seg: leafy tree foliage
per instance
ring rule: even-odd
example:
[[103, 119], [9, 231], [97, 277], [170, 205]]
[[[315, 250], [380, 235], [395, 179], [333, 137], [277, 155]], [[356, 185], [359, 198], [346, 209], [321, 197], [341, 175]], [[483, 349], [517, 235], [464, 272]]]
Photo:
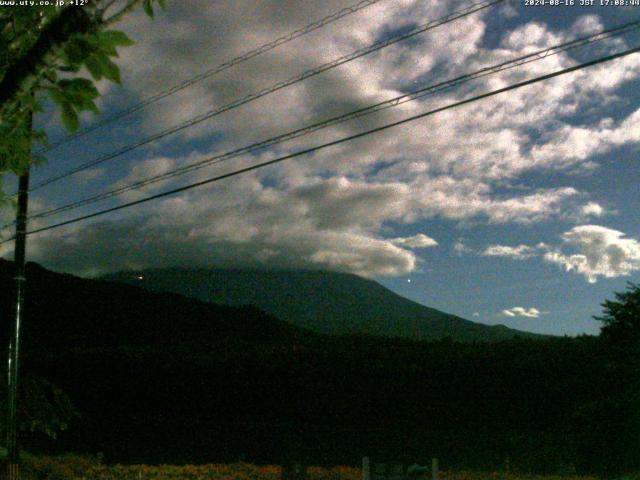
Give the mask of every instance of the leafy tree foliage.
[[[79, 415], [72, 401], [60, 387], [40, 376], [31, 374], [24, 377], [20, 383], [19, 420], [19, 427], [21, 431], [43, 434], [48, 437], [55, 439], [59, 432], [65, 431], [69, 426], [70, 422]], [[0, 392], [0, 405], [4, 405], [1, 411], [5, 411], [6, 392], [3, 388]], [[4, 421], [0, 425], [0, 433], [4, 436]], [[6, 386], [6, 380], [1, 384]]]
[[578, 449], [586, 470], [609, 474], [638, 471], [640, 467], [640, 460], [637, 453], [640, 448], [640, 356], [640, 285], [629, 283], [626, 291], [615, 293], [615, 300], [607, 300], [602, 304], [603, 315], [595, 318], [602, 323], [600, 341], [601, 362], [603, 370], [601, 377], [594, 386], [594, 390], [600, 389], [602, 394], [583, 404], [575, 413], [576, 427], [580, 440]]
[[[165, 0], [87, 0], [86, 6], [78, 6], [67, 3], [66, 7], [45, 6], [0, 7], [0, 175], [8, 171], [20, 175], [27, 169], [31, 160], [31, 146], [34, 141], [46, 145], [46, 134], [33, 130], [31, 119], [33, 113], [41, 110], [42, 103], [47, 96], [58, 106], [64, 126], [71, 132], [79, 128], [79, 114], [84, 111], [99, 113], [95, 101], [99, 94], [94, 82], [104, 78], [117, 83], [121, 81], [119, 69], [114, 60], [118, 55], [118, 48], [134, 43], [123, 33], [110, 27], [141, 3], [147, 14], [152, 16], [155, 2], [164, 8]], [[20, 429], [34, 432], [40, 432], [52, 437], [68, 427], [68, 423], [77, 413], [70, 400], [62, 390], [42, 377], [28, 376], [20, 383], [21, 391]], [[91, 78], [84, 78], [80, 72], [85, 67]], [[0, 392], [0, 403], [6, 396]], [[0, 201], [4, 197], [0, 190]]]
[[[604, 336], [522, 338], [498, 342], [459, 343], [451, 340], [421, 342], [398, 338], [322, 335], [299, 329], [251, 307], [237, 308], [206, 303], [167, 293], [154, 293], [132, 286], [59, 274], [28, 264], [29, 294], [25, 302], [24, 371], [49, 379], [68, 393], [83, 416], [76, 427], [60, 433], [54, 446], [47, 442], [45, 450], [103, 452], [107, 461], [125, 463], [201, 463], [237, 461], [240, 454], [257, 463], [298, 462], [317, 465], [355, 463], [365, 453], [378, 462], [394, 463], [408, 454], [410, 464], [438, 457], [443, 468], [491, 471], [509, 467], [515, 471], [546, 473], [597, 473], [606, 478], [639, 470], [640, 426], [637, 359], [623, 342]], [[11, 309], [12, 264], [0, 260], [0, 317]], [[37, 452], [36, 442], [24, 446]], [[7, 344], [0, 330], [0, 346]]]
[[623, 292], [619, 292], [615, 294], [616, 300], [606, 300], [602, 305], [604, 314], [600, 317], [596, 317], [602, 324], [601, 332], [603, 337], [608, 340], [620, 345], [636, 349], [640, 347], [640, 284], [629, 283], [627, 290]]
[[[378, 462], [394, 462], [405, 454], [418, 464], [436, 456], [444, 468], [491, 470], [506, 468], [535, 472], [595, 471], [603, 466], [603, 448], [609, 449], [606, 467], [613, 465], [617, 457], [638, 452], [619, 440], [620, 429], [608, 427], [614, 414], [623, 410], [599, 408], [612, 396], [605, 349], [596, 337], [521, 339], [493, 343], [421, 342], [396, 338], [321, 335], [302, 330], [249, 307], [237, 308], [206, 303], [167, 293], [151, 293], [137, 287], [58, 274], [29, 263], [29, 294], [25, 302], [24, 370], [51, 380], [67, 392], [83, 415], [76, 427], [62, 433], [51, 448], [60, 451], [104, 452], [107, 462], [134, 463], [201, 463], [237, 461], [240, 455], [255, 463], [301, 462], [314, 465], [355, 463], [364, 453]], [[11, 263], [0, 261], [0, 314], [10, 308]], [[591, 405], [595, 405], [602, 416], [593, 415]]]
[[[41, 111], [42, 100], [48, 95], [59, 108], [64, 125], [70, 132], [79, 128], [79, 114], [84, 111], [99, 112], [94, 100], [100, 95], [93, 82], [104, 78], [117, 83], [121, 81], [119, 69], [114, 60], [118, 55], [117, 48], [131, 45], [132, 41], [122, 32], [110, 29], [112, 25], [141, 3], [147, 14], [152, 16], [155, 3], [164, 8], [165, 0], [87, 0], [86, 5], [14, 7], [4, 7], [0, 12], [0, 98], [0, 174], [10, 171], [20, 175], [29, 164], [31, 145], [35, 141], [46, 145], [46, 137], [43, 132], [33, 131], [30, 118], [33, 112]], [[84, 78], [80, 72], [85, 67], [91, 78]]]

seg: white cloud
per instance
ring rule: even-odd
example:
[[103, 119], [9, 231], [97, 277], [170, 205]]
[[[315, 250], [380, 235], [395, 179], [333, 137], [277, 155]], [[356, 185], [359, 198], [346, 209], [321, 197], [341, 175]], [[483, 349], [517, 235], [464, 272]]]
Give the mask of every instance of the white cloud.
[[562, 38], [559, 34], [551, 33], [544, 24], [536, 22], [531, 22], [511, 32], [503, 37], [502, 46], [510, 49], [517, 50], [534, 47], [539, 48], [547, 48], [558, 43]]
[[476, 252], [475, 250], [470, 247], [466, 245], [465, 241], [463, 239], [459, 239], [454, 243], [453, 248], [454, 253], [455, 253], [460, 256], [467, 254], [475, 254]]
[[601, 18], [596, 15], [591, 14], [587, 15], [584, 15], [580, 17], [575, 21], [571, 27], [571, 34], [576, 37], [584, 36], [603, 29], [604, 27]]
[[[593, 166], [593, 155], [640, 140], [640, 109], [624, 119], [599, 121], [587, 126], [568, 120], [572, 113], [609, 95], [640, 72], [638, 55], [587, 71], [582, 71], [433, 116], [260, 171], [131, 211], [97, 224], [81, 225], [32, 241], [34, 259], [79, 271], [94, 263], [102, 270], [177, 263], [190, 264], [234, 264], [335, 268], [370, 275], [399, 275], [413, 271], [417, 259], [411, 249], [435, 246], [436, 241], [422, 234], [407, 238], [394, 238], [388, 224], [414, 224], [437, 218], [455, 223], [470, 221], [497, 224], [533, 224], [554, 218], [601, 217], [604, 209], [594, 202], [578, 205], [585, 194], [566, 184], [550, 188], [542, 182], [524, 191], [511, 187], [529, 170], [544, 174], [562, 169], [569, 174]], [[167, 138], [139, 161], [117, 166], [121, 183], [134, 181], [197, 161], [209, 155], [245, 145], [393, 97], [413, 86], [450, 78], [568, 39], [566, 29], [553, 30], [541, 22], [530, 22], [505, 33], [497, 49], [483, 47], [488, 10], [345, 65]], [[116, 89], [105, 99], [106, 105], [147, 96], [345, 6], [340, 0], [266, 0], [174, 1], [151, 22], [138, 12], [122, 26], [139, 42], [121, 53], [124, 89]], [[463, 2], [406, 0], [380, 3], [178, 93], [145, 110], [139, 130], [155, 132], [367, 45], [401, 26], [428, 22], [458, 7]], [[283, 144], [253, 157], [249, 156], [192, 174], [193, 181], [382, 125], [482, 92], [575, 63], [569, 56], [562, 54], [481, 80], [437, 97], [408, 103]], [[508, 247], [493, 245], [483, 253], [521, 259], [533, 254], [526, 246]], [[579, 17], [574, 28], [597, 27], [597, 17]], [[186, 183], [184, 178], [151, 187], [152, 191]], [[84, 256], [62, 247], [87, 244]], [[181, 154], [157, 154], [165, 144]], [[120, 230], [119, 224], [132, 225], [133, 236]], [[454, 252], [474, 252], [460, 242]], [[111, 253], [91, 256], [90, 250]], [[125, 198], [140, 198], [136, 191]]]
[[558, 249], [548, 251], [543, 258], [548, 262], [558, 264], [564, 267], [568, 271], [573, 271], [586, 277], [590, 283], [595, 283], [599, 277], [612, 278], [628, 275], [634, 271], [640, 270], [640, 242], [630, 238], [624, 238], [625, 234], [619, 231], [596, 225], [585, 225], [575, 227], [562, 235], [563, 240], [566, 245], [578, 251], [572, 254], [567, 254]]
[[[585, 163], [589, 166], [587, 160], [596, 155], [606, 153], [619, 146], [627, 144], [634, 144], [640, 142], [640, 108], [616, 124], [610, 119], [603, 119], [595, 126], [572, 126], [566, 125], [547, 135], [549, 140], [540, 145], [536, 145], [531, 151], [532, 161], [539, 165], [554, 165], [558, 168], [565, 168], [576, 164]], [[636, 75], [640, 73], [640, 66], [636, 71]]]
[[605, 214], [605, 210], [602, 206], [595, 202], [589, 202], [581, 208], [580, 212], [583, 216], [588, 217], [590, 216], [599, 217], [603, 216]]
[[[350, 172], [356, 172], [362, 166], [389, 159], [390, 152], [398, 161], [397, 146], [402, 145], [402, 162], [430, 157], [433, 173], [454, 172], [456, 177], [480, 177], [507, 178], [531, 168], [552, 168], [567, 161], [546, 151], [565, 144], [569, 151], [586, 152], [598, 145], [605, 148], [612, 131], [592, 145], [574, 149], [562, 135], [575, 137], [576, 146], [580, 147], [579, 128], [568, 125], [558, 130], [558, 115], [570, 105], [589, 101], [593, 92], [603, 92], [602, 86], [589, 84], [594, 76], [607, 78], [606, 90], [610, 91], [638, 72], [640, 64], [637, 60], [606, 65], [606, 75], [577, 72], [570, 78], [561, 78], [440, 115], [397, 131], [340, 150], [340, 164], [347, 156]], [[547, 46], [567, 39], [564, 31], [553, 31], [543, 24], [531, 22], [506, 33], [500, 48], [488, 51], [480, 47], [485, 28], [483, 15], [476, 14], [419, 36], [409, 43], [403, 42], [325, 73], [297, 87], [290, 88], [224, 115], [224, 122], [208, 122], [187, 134], [205, 136], [216, 130], [230, 138], [261, 139], [314, 120], [367, 105], [399, 93], [404, 86], [433, 72], [433, 68], [446, 59], [446, 69], [438, 68], [443, 75], [451, 76], [526, 53], [533, 46]], [[216, 7], [201, 1], [198, 17], [193, 15], [194, 6], [173, 5], [166, 16], [146, 26], [145, 41], [125, 51], [124, 68], [142, 94], [149, 91], [151, 81], [173, 83], [187, 72], [199, 71], [214, 58], [224, 58], [299, 26], [306, 20], [277, 1], [264, 1], [258, 9], [252, 2], [238, 1], [231, 7], [222, 2]], [[167, 100], [161, 112], [150, 112], [147, 125], [175, 123], [207, 105], [213, 107], [293, 75], [374, 41], [386, 27], [391, 29], [414, 22], [425, 22], [456, 7], [449, 2], [430, 2], [404, 1], [399, 7], [382, 2], [321, 31], [292, 43], [180, 94], [181, 98]], [[559, 55], [476, 83], [477, 87], [503, 85], [513, 79], [544, 72], [571, 62], [565, 55]], [[419, 102], [412, 102], [380, 114], [357, 121], [361, 125], [376, 125], [425, 109]], [[536, 147], [534, 163], [523, 148], [530, 142], [526, 131], [532, 125], [543, 129], [552, 124], [559, 140], [550, 137]], [[306, 19], [323, 14], [338, 6], [338, 2], [305, 2]], [[359, 130], [354, 122], [332, 129], [314, 138], [323, 139]], [[259, 24], [248, 24], [243, 9], [255, 10]], [[576, 24], [596, 27], [596, 18], [580, 17]], [[211, 43], [205, 32], [216, 31], [219, 41]], [[178, 55], [188, 43], [192, 46], [190, 55]], [[573, 155], [569, 165], [586, 161]], [[459, 99], [459, 94], [448, 94], [445, 98], [452, 101]], [[546, 100], [540, 103], [536, 92], [543, 93]], [[150, 60], [142, 65], [138, 60], [141, 56]], [[328, 168], [341, 168], [331, 162], [326, 162]], [[579, 90], [568, 85], [582, 85]]]
[[394, 244], [400, 246], [411, 248], [427, 248], [437, 246], [438, 242], [432, 238], [427, 236], [423, 234], [418, 234], [411, 237], [401, 237], [388, 240]]
[[517, 317], [538, 318], [543, 313], [537, 309], [533, 307], [529, 308], [519, 307], [515, 307], [503, 310], [501, 313], [506, 316], [513, 317]]
[[481, 255], [483, 256], [506, 257], [518, 260], [524, 260], [532, 257], [536, 255], [535, 249], [526, 245], [520, 245], [515, 247], [502, 245], [491, 245], [484, 250]]
[[[546, 262], [561, 265], [568, 272], [574, 272], [586, 277], [590, 283], [595, 283], [599, 277], [612, 278], [628, 275], [633, 272], [640, 270], [640, 242], [632, 238], [626, 238], [623, 232], [596, 225], [577, 226], [561, 235], [563, 245], [555, 246], [540, 242], [536, 246], [522, 245], [515, 246], [497, 245], [489, 245], [481, 254], [469, 248], [461, 242], [456, 243], [453, 250], [459, 253], [473, 253], [485, 256], [505, 257], [520, 260], [541, 256]], [[597, 204], [587, 204], [585, 208], [596, 212], [600, 211]]]
[[504, 3], [499, 8], [499, 14], [505, 18], [507, 19], [511, 19], [517, 17], [519, 14], [518, 9], [512, 4], [508, 3]]
[[[477, 188], [474, 197], [465, 196], [465, 185], [447, 181], [421, 182], [417, 184], [349, 180], [343, 177], [324, 179], [315, 178], [298, 180], [295, 185], [269, 186], [258, 172], [235, 179], [147, 205], [144, 210], [123, 211], [119, 218], [85, 226], [81, 224], [72, 229], [73, 234], [55, 232], [48, 238], [33, 237], [30, 250], [33, 259], [56, 268], [84, 273], [82, 263], [90, 263], [92, 270], [100, 271], [172, 265], [195, 266], [199, 264], [233, 266], [233, 257], [238, 265], [271, 267], [324, 268], [347, 271], [367, 276], [407, 274], [415, 269], [417, 260], [411, 249], [434, 247], [438, 242], [424, 234], [386, 239], [379, 239], [384, 222], [391, 220], [403, 223], [413, 223], [419, 218], [443, 216], [462, 220], [482, 216], [496, 222], [529, 221], [546, 209], [552, 209], [565, 193], [552, 191], [525, 196], [530, 200], [491, 200], [487, 188]], [[137, 178], [145, 171], [162, 173], [173, 164], [172, 159], [160, 158], [140, 163], [132, 172], [129, 178]], [[132, 224], [130, 233], [126, 235], [117, 224]], [[90, 249], [110, 252], [107, 256], [89, 254]], [[84, 245], [88, 252], [79, 252], [78, 245]], [[134, 192], [130, 198], [138, 198], [140, 192]]]

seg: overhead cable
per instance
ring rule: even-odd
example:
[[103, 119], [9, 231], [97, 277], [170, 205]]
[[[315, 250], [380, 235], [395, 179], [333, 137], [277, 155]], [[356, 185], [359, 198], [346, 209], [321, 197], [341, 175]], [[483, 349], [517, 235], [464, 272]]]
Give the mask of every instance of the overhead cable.
[[[376, 133], [429, 116], [507, 92], [569, 73], [636, 53], [640, 51], [640, 45], [620, 52], [583, 63], [501, 88], [416, 115], [388, 124], [293, 153], [220, 175], [140, 199], [85, 215], [80, 216], [54, 224], [28, 231], [27, 235], [39, 233], [100, 216], [168, 196], [173, 195], [271, 165], [293, 158], [308, 154]], [[13, 240], [13, 237], [0, 242], [0, 244]]]
[[615, 36], [640, 29], [640, 19], [626, 24], [608, 29], [580, 38], [480, 69], [471, 73], [415, 90], [400, 96], [319, 122], [246, 146], [223, 153], [217, 154], [187, 165], [94, 195], [51, 209], [35, 213], [28, 219], [43, 218], [91, 204], [149, 185], [185, 174], [238, 157], [243, 154], [256, 152], [270, 146], [307, 135], [325, 128], [368, 115], [447, 90], [459, 85], [481, 78], [547, 58], [553, 55], [583, 47]]
[[30, 191], [34, 191], [45, 186], [106, 162], [138, 148], [195, 125], [231, 110], [319, 74], [364, 56], [420, 34], [492, 6], [509, 0], [492, 0], [475, 3], [464, 9], [457, 11], [438, 19], [419, 26], [405, 33], [393, 36], [388, 39], [380, 41], [300, 74], [248, 95], [217, 108], [194, 117], [148, 137], [104, 155], [40, 182], [31, 187]]
[[344, 17], [355, 13], [382, 0], [363, 0], [355, 4], [342, 9], [281, 37], [222, 63], [169, 88], [146, 98], [136, 104], [115, 113], [55, 142], [51, 142], [49, 146], [36, 153], [42, 153], [50, 151], [60, 146], [123, 118], [142, 109], [151, 104], [185, 89], [232, 67], [263, 54], [295, 39], [308, 34]]

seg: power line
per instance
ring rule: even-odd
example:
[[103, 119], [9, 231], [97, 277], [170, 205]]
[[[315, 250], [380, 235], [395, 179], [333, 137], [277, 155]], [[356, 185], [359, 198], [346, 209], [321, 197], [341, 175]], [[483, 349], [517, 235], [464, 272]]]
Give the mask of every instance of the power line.
[[[389, 129], [409, 122], [468, 104], [503, 93], [582, 69], [623, 57], [640, 51], [640, 46], [593, 60], [514, 84], [441, 107], [395, 122], [349, 136], [254, 165], [180, 187], [141, 199], [85, 215], [27, 232], [27, 235], [43, 232], [96, 217], [185, 191], [271, 165], [293, 158], [311, 153]], [[13, 240], [13, 237], [0, 242], [0, 244]]]
[[36, 153], [42, 153], [51, 151], [60, 146], [123, 118], [144, 108], [145, 107], [217, 74], [234, 66], [263, 54], [295, 39], [310, 33], [344, 17], [355, 13], [382, 0], [363, 0], [355, 4], [344, 8], [323, 18], [265, 44], [205, 71], [165, 90], [148, 97], [137, 103], [76, 132], [52, 143], [47, 147]]
[[33, 186], [30, 191], [34, 191], [45, 186], [130, 152], [140, 147], [197, 124], [272, 93], [349, 62], [402, 41], [492, 6], [508, 0], [491, 0], [475, 3], [462, 10], [457, 11], [438, 19], [419, 26], [406, 33], [394, 36], [386, 40], [380, 41], [300, 74], [248, 95], [210, 111], [187, 120], [167, 129], [145, 138], [135, 143], [124, 147], [43, 181]]
[[223, 153], [215, 155], [191, 164], [157, 175], [150, 177], [58, 207], [36, 213], [30, 216], [29, 219], [43, 218], [98, 202], [126, 192], [181, 175], [237, 157], [243, 154], [258, 151], [270, 146], [303, 136], [331, 126], [368, 115], [446, 90], [464, 83], [547, 58], [553, 55], [583, 47], [615, 36], [627, 33], [640, 28], [640, 19], [623, 25], [604, 30], [587, 36], [544, 49], [463, 75], [458, 77], [425, 87], [391, 99], [319, 122], [283, 134], [266, 140]]
[[[623, 25], [608, 29], [545, 49], [491, 66], [483, 68], [475, 72], [410, 92], [404, 95], [397, 97], [311, 125], [247, 146], [221, 154], [216, 155], [192, 164], [188, 165], [86, 198], [55, 208], [33, 214], [28, 219], [43, 218], [104, 200], [128, 191], [181, 175], [234, 158], [242, 154], [257, 151], [272, 145], [303, 136], [327, 127], [367, 115], [433, 94], [473, 80], [536, 61], [564, 52], [636, 30], [640, 27], [640, 21], [636, 20]], [[7, 228], [14, 223], [8, 223], [0, 228]]]
[[475, 3], [469, 7], [452, 13], [439, 19], [419, 26], [406, 33], [397, 35], [386, 40], [378, 42], [307, 71], [254, 93], [249, 94], [241, 98], [210, 111], [199, 115], [135, 143], [122, 148], [91, 161], [34, 185], [30, 190], [33, 191], [54, 182], [85, 170], [129, 152], [147, 144], [202, 122], [220, 114], [236, 108], [250, 102], [341, 65], [399, 42], [456, 20], [486, 8], [505, 1], [506, 0], [493, 0]]

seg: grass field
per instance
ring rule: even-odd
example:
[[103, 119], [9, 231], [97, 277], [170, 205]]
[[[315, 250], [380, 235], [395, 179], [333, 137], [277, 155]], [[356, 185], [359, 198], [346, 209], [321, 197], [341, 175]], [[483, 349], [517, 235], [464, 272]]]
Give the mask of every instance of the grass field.
[[[103, 465], [96, 458], [74, 455], [68, 455], [57, 457], [24, 455], [22, 469], [23, 480], [282, 480], [282, 467], [275, 465], [258, 466], [246, 463], [191, 465], [178, 466], [172, 465]], [[547, 476], [500, 472], [486, 472], [448, 471], [440, 471], [439, 480], [595, 480], [595, 477], [577, 476]], [[307, 469], [306, 480], [362, 480], [362, 469], [343, 466], [325, 468], [312, 466]]]

